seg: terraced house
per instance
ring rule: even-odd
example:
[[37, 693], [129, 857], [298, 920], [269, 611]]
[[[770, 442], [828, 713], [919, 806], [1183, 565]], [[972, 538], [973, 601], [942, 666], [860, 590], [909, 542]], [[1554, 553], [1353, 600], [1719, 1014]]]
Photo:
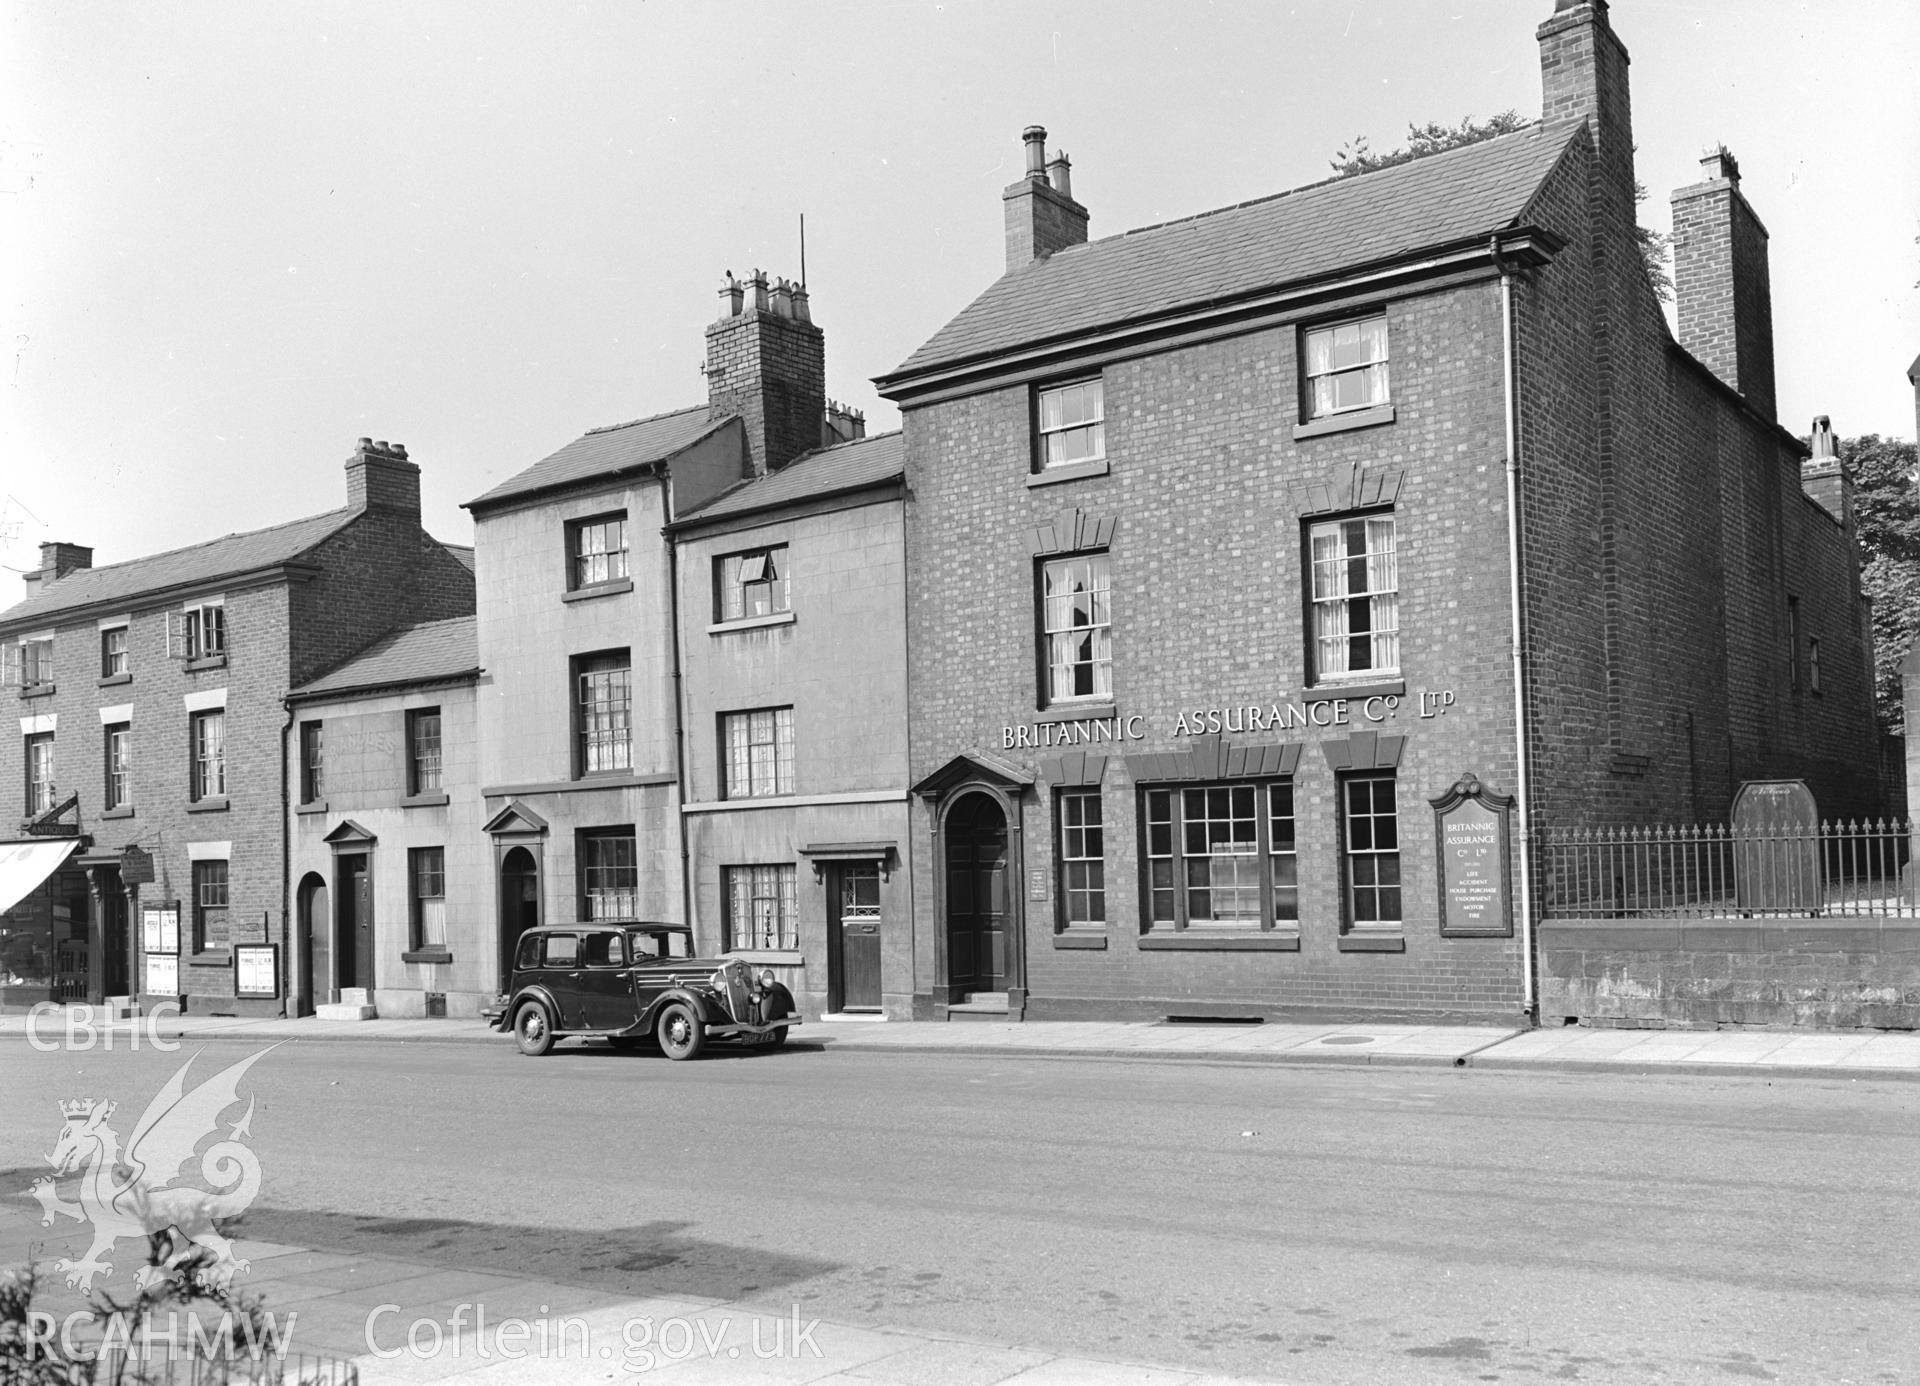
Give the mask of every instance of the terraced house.
[[286, 866], [288, 691], [366, 648], [397, 627], [472, 612], [471, 554], [442, 546], [421, 528], [419, 469], [402, 447], [362, 438], [346, 465], [346, 505], [338, 510], [157, 555], [94, 568], [91, 549], [72, 544], [46, 544], [26, 600], [0, 614], [0, 641], [17, 732], [0, 738], [0, 784], [10, 785], [17, 811], [0, 846], [0, 1005], [137, 997], [141, 1002], [182, 1001], [193, 1012], [278, 1013], [286, 1001], [289, 954]]
[[1508, 1017], [1535, 1005], [1527, 834], [1543, 822], [1721, 820], [1742, 781], [1799, 777], [1833, 814], [1877, 809], [1870, 668], [1845, 474], [1776, 420], [1767, 238], [1730, 154], [1717, 150], [1675, 198], [1678, 340], [1669, 331], [1634, 237], [1635, 175], [1627, 54], [1602, 0], [1562, 0], [1538, 30], [1542, 119], [1524, 130], [1413, 162], [1094, 241], [1066, 159], [1029, 128], [1025, 175], [1004, 192], [1006, 273], [878, 384], [902, 408], [906, 458], [910, 746], [914, 786], [915, 1014], [1058, 1017], [1358, 1013]]

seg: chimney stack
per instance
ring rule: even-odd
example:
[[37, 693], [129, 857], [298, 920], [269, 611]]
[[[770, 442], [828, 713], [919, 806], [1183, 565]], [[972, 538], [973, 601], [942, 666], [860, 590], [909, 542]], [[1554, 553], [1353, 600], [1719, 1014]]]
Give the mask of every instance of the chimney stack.
[[758, 269], [743, 284], [728, 274], [720, 292], [721, 317], [706, 328], [706, 367], [711, 415], [736, 413], [745, 421], [749, 450], [749, 475], [758, 476], [777, 470], [821, 444], [825, 414], [824, 333], [811, 320], [810, 301], [805, 286], [782, 279], [770, 280]]
[[1701, 158], [1702, 181], [1676, 190], [1672, 195], [1675, 298], [1680, 344], [1770, 420], [1776, 417], [1775, 382], [1767, 232], [1740, 191], [1740, 171], [1734, 156], [1721, 145]]
[[57, 541], [40, 544], [41, 567], [38, 576], [42, 591], [45, 585], [59, 580], [73, 571], [91, 568], [93, 551], [91, 547]]
[[1853, 524], [1853, 486], [1851, 474], [1838, 455], [1837, 438], [1827, 415], [1814, 418], [1810, 438], [1811, 457], [1800, 464], [1803, 492], [1821, 506], [1839, 523], [1850, 530]]
[[1089, 212], [1073, 198], [1070, 189], [1070, 164], [1064, 152], [1056, 153], [1050, 164], [1045, 153], [1046, 130], [1034, 125], [1023, 131], [1026, 165], [1024, 177], [1003, 192], [1008, 273], [1072, 245], [1084, 244], [1088, 238]]
[[1542, 120], [1551, 121], [1587, 119], [1595, 146], [1597, 164], [1593, 208], [1597, 231], [1606, 233], [1608, 247], [1619, 245], [1631, 253], [1630, 239], [1636, 222], [1634, 163], [1628, 52], [1610, 27], [1606, 0], [1556, 0], [1555, 13], [1536, 30], [1542, 66]]
[[419, 525], [421, 512], [420, 469], [408, 460], [406, 445], [360, 437], [354, 453], [345, 463], [349, 508], [358, 511], [383, 511], [410, 517], [415, 525]]

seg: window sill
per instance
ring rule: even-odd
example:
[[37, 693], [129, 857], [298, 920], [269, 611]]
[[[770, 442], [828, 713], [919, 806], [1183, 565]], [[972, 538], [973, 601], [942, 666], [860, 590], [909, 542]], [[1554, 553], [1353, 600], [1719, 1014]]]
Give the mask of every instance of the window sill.
[[805, 965], [803, 953], [797, 949], [737, 949], [726, 951], [723, 956], [756, 964], [779, 966], [798, 967]]
[[1058, 950], [1090, 950], [1103, 951], [1108, 948], [1108, 938], [1105, 932], [1095, 932], [1091, 930], [1067, 930], [1053, 934], [1053, 947]]
[[708, 625], [707, 630], [710, 635], [719, 635], [733, 632], [793, 624], [795, 620], [795, 613], [789, 611], [766, 615], [714, 623]]
[[327, 813], [328, 804], [325, 798], [296, 805], [295, 812], [300, 815], [315, 815]]
[[27, 700], [50, 697], [57, 692], [57, 684], [49, 682], [24, 686], [20, 689], [19, 696], [22, 700]]
[[1058, 701], [1043, 709], [1039, 709], [1031, 720], [1036, 724], [1060, 723], [1112, 716], [1116, 710], [1116, 702], [1111, 696], [1077, 701]]
[[1314, 419], [1294, 426], [1292, 436], [1295, 441], [1331, 434], [1390, 424], [1395, 421], [1395, 409], [1392, 403]]
[[1403, 934], [1397, 933], [1352, 933], [1342, 934], [1337, 941], [1338, 952], [1380, 952], [1403, 953], [1405, 949], [1405, 938]]
[[1406, 685], [1403, 678], [1363, 683], [1322, 685], [1303, 691], [1303, 700], [1308, 703], [1361, 699], [1377, 696], [1404, 696]]
[[228, 662], [227, 657], [223, 654], [204, 658], [188, 660], [185, 667], [188, 672], [198, 672], [225, 668]]
[[97, 682], [98, 687], [109, 687], [130, 684], [133, 676], [129, 673], [121, 673], [100, 678]]
[[1035, 488], [1060, 483], [1109, 475], [1110, 465], [1106, 458], [1082, 462], [1058, 465], [1029, 475], [1025, 483], [1028, 488]]
[[596, 598], [632, 592], [634, 588], [633, 581], [629, 578], [577, 588], [562, 594], [562, 601], [569, 603], [591, 600]]
[[181, 959], [187, 966], [228, 968], [232, 968], [232, 957], [231, 948], [221, 947], [190, 952]]
[[104, 810], [98, 815], [100, 819], [105, 820], [131, 819], [136, 815], [133, 806], [123, 806]]
[[1140, 935], [1138, 947], [1145, 951], [1300, 951], [1300, 937], [1297, 931], [1255, 930], [1233, 933], [1202, 932], [1190, 929], [1150, 932]]
[[453, 960], [452, 954], [444, 949], [427, 948], [402, 952], [401, 959], [404, 964], [450, 964]]
[[210, 797], [188, 803], [187, 812], [191, 814], [208, 813], [223, 813], [229, 811], [229, 800], [223, 796], [218, 797]]
[[406, 796], [400, 800], [400, 807], [407, 808], [446, 806], [450, 801], [448, 793], [436, 791], [430, 793]]

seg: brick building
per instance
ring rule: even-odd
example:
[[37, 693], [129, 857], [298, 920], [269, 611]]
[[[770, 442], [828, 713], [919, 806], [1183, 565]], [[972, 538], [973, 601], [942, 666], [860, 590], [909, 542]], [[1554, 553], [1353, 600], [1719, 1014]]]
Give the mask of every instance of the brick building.
[[[871, 804], [904, 801], [904, 707], [870, 692], [848, 695], [845, 716], [818, 699], [818, 686], [835, 658], [870, 659], [869, 690], [900, 683], [898, 443], [857, 441], [864, 424], [825, 397], [824, 342], [804, 287], [758, 275], [723, 286], [719, 318], [707, 327], [707, 403], [587, 434], [475, 500], [478, 602], [480, 776], [500, 958], [508, 957], [521, 930], [540, 921], [637, 919], [691, 922], [704, 953], [735, 945], [790, 975], [817, 1013], [829, 989], [822, 942], [804, 948], [794, 912], [822, 889], [797, 880], [815, 836], [842, 849], [836, 871], [880, 863], [897, 832]], [[864, 733], [881, 757], [865, 762], [847, 716], [876, 718]]]
[[182, 998], [192, 1011], [275, 1013], [285, 1004], [284, 973], [274, 996], [236, 997], [236, 946], [286, 943], [286, 693], [403, 625], [472, 612], [473, 572], [421, 528], [419, 470], [401, 446], [363, 439], [347, 463], [347, 505], [337, 511], [98, 569], [84, 546], [49, 543], [23, 602], [0, 614], [0, 641], [20, 734], [0, 738], [0, 780], [22, 794], [17, 841], [0, 848], [0, 1005], [136, 995], [149, 1002]]
[[287, 696], [294, 727], [285, 743], [292, 808], [289, 854], [293, 901], [289, 972], [290, 1013], [307, 1014], [330, 1004], [386, 1016], [477, 1015], [494, 992], [494, 919], [480, 810], [476, 691], [480, 673], [474, 616], [468, 615], [403, 628]]
[[1775, 420], [1766, 234], [1722, 149], [1675, 198], [1678, 341], [1669, 332], [1638, 250], [1627, 55], [1600, 0], [1562, 0], [1539, 29], [1543, 119], [1519, 132], [1410, 163], [1092, 242], [1066, 159], [1028, 130], [1026, 176], [1005, 191], [1007, 272], [878, 385], [902, 407], [906, 456], [909, 665], [916, 1013], [1030, 1016], [1351, 1013], [1508, 1017], [1534, 1004], [1528, 826], [1721, 819], [1742, 781], [1803, 777], [1830, 814], [1875, 809], [1870, 652], [1845, 472]]

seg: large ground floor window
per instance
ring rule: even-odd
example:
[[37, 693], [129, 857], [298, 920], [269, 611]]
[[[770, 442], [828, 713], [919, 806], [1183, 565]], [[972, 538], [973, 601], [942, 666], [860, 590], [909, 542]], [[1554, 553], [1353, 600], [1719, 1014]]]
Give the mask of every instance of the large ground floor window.
[[728, 950], [739, 949], [797, 950], [796, 870], [792, 864], [729, 866], [723, 872], [727, 900], [725, 945]]
[[1151, 929], [1266, 929], [1296, 926], [1299, 916], [1293, 785], [1291, 779], [1146, 790], [1143, 797], [1145, 850], [1148, 881], [1147, 921]]

